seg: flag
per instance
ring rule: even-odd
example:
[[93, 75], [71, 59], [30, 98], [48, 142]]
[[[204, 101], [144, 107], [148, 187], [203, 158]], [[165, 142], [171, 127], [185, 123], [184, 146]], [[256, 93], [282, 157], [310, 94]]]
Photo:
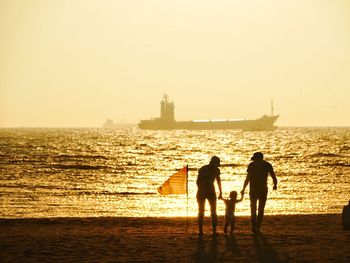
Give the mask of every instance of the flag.
[[186, 194], [187, 192], [187, 174], [188, 168], [186, 165], [185, 167], [169, 177], [161, 186], [157, 188], [158, 192], [162, 195], [179, 194]]

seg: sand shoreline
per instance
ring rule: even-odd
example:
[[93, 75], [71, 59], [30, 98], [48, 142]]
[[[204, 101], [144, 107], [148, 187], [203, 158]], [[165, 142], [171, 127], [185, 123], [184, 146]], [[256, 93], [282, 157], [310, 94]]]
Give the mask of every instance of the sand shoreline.
[[223, 217], [219, 217], [219, 236], [214, 240], [211, 235], [210, 218], [205, 219], [205, 232], [202, 239], [198, 238], [196, 218], [189, 218], [189, 225], [186, 233], [186, 218], [117, 218], [109, 217], [87, 218], [54, 218], [32, 219], [0, 219], [0, 262], [7, 262], [350, 262], [350, 231], [343, 231], [341, 227], [341, 214], [328, 214], [324, 215], [288, 215], [266, 216], [262, 230], [262, 235], [256, 236], [250, 232], [250, 217], [237, 217], [237, 227], [233, 236], [223, 234]]

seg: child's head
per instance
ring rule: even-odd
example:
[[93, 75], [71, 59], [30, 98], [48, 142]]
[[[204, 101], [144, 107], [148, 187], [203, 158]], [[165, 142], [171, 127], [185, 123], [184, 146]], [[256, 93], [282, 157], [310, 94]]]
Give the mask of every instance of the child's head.
[[234, 200], [237, 199], [237, 192], [235, 191], [231, 191], [230, 194], [230, 198]]

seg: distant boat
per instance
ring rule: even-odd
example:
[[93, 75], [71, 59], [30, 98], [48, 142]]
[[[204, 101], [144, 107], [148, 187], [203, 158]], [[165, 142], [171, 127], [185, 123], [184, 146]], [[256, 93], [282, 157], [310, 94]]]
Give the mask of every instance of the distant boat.
[[112, 120], [108, 118], [102, 126], [102, 127], [106, 129], [110, 129], [115, 128], [116, 125], [113, 120]]
[[273, 106], [271, 102], [271, 116], [264, 115], [257, 119], [245, 120], [247, 119], [226, 119], [204, 120], [176, 121], [174, 115], [174, 103], [169, 101], [168, 95], [164, 95], [161, 104], [161, 113], [160, 117], [147, 120], [141, 120], [138, 126], [140, 129], [157, 130], [174, 130], [178, 129], [193, 130], [213, 130], [230, 129], [253, 130], [271, 130], [275, 129], [274, 123], [280, 115], [273, 115]]
[[120, 123], [116, 123], [112, 120], [108, 118], [102, 125], [102, 128], [107, 129], [114, 129], [125, 128], [136, 127], [136, 124]]

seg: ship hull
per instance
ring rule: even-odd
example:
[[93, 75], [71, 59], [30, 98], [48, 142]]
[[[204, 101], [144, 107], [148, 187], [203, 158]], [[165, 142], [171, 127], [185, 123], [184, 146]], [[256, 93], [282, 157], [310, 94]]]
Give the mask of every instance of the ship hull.
[[155, 130], [180, 130], [178, 129], [187, 130], [222, 130], [229, 129], [252, 130], [271, 130], [275, 129], [274, 123], [279, 116], [278, 115], [272, 116], [267, 116], [265, 115], [260, 118], [252, 120], [231, 120], [209, 121], [211, 120], [203, 121], [169, 121], [159, 118], [148, 120], [142, 120], [138, 125], [140, 129]]

